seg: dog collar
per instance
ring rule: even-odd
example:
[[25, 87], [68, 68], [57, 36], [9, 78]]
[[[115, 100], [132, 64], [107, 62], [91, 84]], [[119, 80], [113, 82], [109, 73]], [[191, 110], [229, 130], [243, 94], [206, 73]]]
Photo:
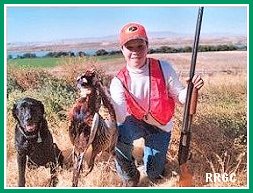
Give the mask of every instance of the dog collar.
[[37, 137], [38, 137], [37, 142], [37, 143], [41, 143], [42, 141], [41, 134], [40, 136], [40, 131], [37, 132], [39, 133], [32, 135], [26, 135], [22, 128], [20, 126], [18, 127], [20, 131], [25, 138], [29, 140], [29, 139], [33, 139]]

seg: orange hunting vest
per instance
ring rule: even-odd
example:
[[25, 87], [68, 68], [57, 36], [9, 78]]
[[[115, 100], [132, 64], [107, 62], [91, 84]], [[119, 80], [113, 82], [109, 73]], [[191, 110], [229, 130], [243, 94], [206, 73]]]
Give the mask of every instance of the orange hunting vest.
[[149, 101], [149, 109], [146, 111], [138, 104], [134, 98], [132, 93], [129, 91], [128, 86], [131, 80], [127, 68], [125, 67], [116, 75], [122, 83], [126, 100], [127, 108], [128, 113], [129, 113], [141, 121], [148, 113], [158, 122], [162, 125], [166, 125], [170, 120], [174, 114], [175, 104], [173, 98], [169, 96], [165, 81], [159, 60], [157, 60], [150, 58], [149, 67], [150, 92]]

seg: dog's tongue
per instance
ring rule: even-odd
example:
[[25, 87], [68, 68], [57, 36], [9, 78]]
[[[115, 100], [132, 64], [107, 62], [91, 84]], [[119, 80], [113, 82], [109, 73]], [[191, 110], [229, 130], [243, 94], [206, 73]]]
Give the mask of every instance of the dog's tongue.
[[31, 132], [35, 131], [36, 127], [36, 124], [34, 123], [26, 126], [26, 130], [29, 132]]

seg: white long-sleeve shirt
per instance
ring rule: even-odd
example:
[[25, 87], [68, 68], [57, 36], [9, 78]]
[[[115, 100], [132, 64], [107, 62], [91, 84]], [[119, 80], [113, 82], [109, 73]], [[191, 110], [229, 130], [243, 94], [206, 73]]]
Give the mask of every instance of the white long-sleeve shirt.
[[[127, 70], [129, 71], [129, 75], [131, 79], [131, 85], [128, 85], [129, 90], [136, 101], [143, 109], [148, 110], [149, 106], [149, 94], [150, 90], [149, 69], [148, 65], [149, 59], [147, 62], [141, 69], [134, 69], [127, 65]], [[164, 61], [160, 61], [161, 66], [170, 96], [172, 96], [175, 101], [183, 104], [185, 101], [187, 89], [188, 88], [184, 88], [171, 64]], [[116, 112], [117, 122], [118, 124], [122, 124], [126, 118], [129, 114], [127, 110], [126, 102], [124, 92], [124, 88], [120, 80], [116, 76], [112, 80], [110, 87], [110, 91], [113, 104]], [[157, 122], [149, 113], [147, 117], [143, 120], [152, 125], [154, 125], [167, 132], [172, 131], [173, 123], [171, 119], [166, 125], [162, 125]]]

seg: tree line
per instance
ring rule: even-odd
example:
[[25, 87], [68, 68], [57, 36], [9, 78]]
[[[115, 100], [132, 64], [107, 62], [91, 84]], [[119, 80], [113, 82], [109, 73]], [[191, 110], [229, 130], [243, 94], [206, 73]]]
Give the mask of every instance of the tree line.
[[[74, 57], [95, 56], [104, 56], [117, 55], [122, 54], [120, 50], [112, 51], [108, 51], [104, 49], [99, 49], [93, 54], [88, 54], [84, 51], [74, 52], [69, 51], [67, 52], [62, 51], [58, 52], [49, 52], [44, 56], [42, 57], [51, 57], [55, 58], [64, 57]], [[200, 45], [198, 49], [199, 52], [220, 51], [227, 51], [242, 50], [246, 51], [247, 50], [247, 46], [246, 45], [242, 46], [232, 45]], [[153, 48], [149, 49], [148, 53], [150, 54], [155, 53], [183, 53], [192, 52], [192, 48], [191, 46], [181, 47], [177, 48], [168, 46], [162, 46], [158, 48]], [[35, 53], [25, 53], [22, 55], [17, 55], [16, 59], [17, 58], [19, 59], [28, 58], [38, 58]], [[8, 59], [12, 59], [14, 58], [12, 55], [8, 55]]]

